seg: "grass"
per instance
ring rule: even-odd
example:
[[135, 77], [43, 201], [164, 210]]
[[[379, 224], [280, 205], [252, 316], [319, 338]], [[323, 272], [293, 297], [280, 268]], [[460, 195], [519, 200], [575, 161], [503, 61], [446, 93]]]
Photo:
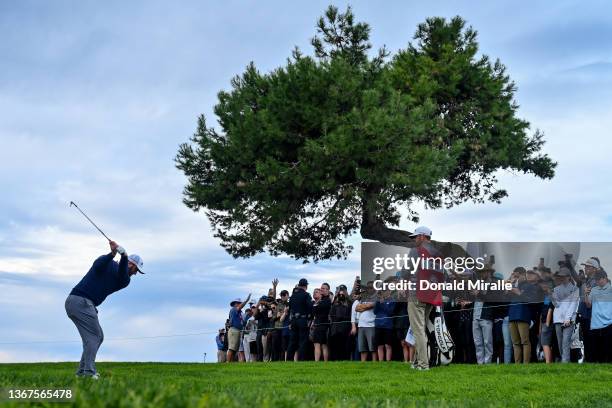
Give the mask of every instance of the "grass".
[[[12, 387], [43, 388], [72, 388], [77, 394], [73, 406], [84, 407], [307, 407], [434, 407], [547, 407], [612, 407], [612, 365], [578, 364], [484, 366], [466, 365], [452, 365], [423, 372], [416, 372], [403, 363], [373, 363], [345, 362], [321, 363], [308, 362], [304, 363], [206, 364], [158, 363], [97, 363], [102, 376], [101, 380], [77, 379], [74, 375], [75, 363], [0, 364], [0, 388]], [[38, 406], [54, 406], [47, 402]], [[70, 406], [64, 403], [55, 406]]]

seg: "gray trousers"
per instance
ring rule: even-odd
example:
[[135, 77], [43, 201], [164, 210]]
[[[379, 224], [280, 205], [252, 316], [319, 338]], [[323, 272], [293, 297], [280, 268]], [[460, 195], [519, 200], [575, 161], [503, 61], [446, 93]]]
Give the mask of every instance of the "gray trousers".
[[492, 362], [493, 350], [493, 321], [488, 320], [474, 319], [472, 326], [476, 356], [478, 364], [488, 364]]
[[562, 362], [566, 363], [570, 362], [571, 345], [572, 341], [572, 336], [574, 329], [575, 324], [573, 323], [566, 327], [562, 327], [562, 323], [555, 323], [556, 336], [560, 353], [562, 358]]
[[92, 375], [96, 374], [95, 360], [96, 355], [104, 337], [103, 332], [98, 320], [97, 310], [91, 300], [79, 296], [69, 295], [65, 303], [66, 312], [77, 328], [81, 337], [83, 345], [83, 350], [77, 375]]

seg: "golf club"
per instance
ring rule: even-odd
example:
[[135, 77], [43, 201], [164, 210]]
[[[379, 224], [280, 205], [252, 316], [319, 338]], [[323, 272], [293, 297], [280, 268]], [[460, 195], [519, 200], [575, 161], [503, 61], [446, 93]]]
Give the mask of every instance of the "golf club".
[[72, 201], [70, 202], [70, 206], [74, 206], [93, 226], [110, 242], [111, 240], [87, 215], [79, 208], [77, 204]]

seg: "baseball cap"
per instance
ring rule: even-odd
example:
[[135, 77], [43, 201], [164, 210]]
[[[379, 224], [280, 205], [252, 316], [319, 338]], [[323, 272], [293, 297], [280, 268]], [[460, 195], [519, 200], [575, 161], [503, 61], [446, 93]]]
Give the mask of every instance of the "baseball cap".
[[236, 304], [238, 303], [242, 303], [241, 298], [238, 298], [234, 299], [234, 300], [230, 302], [230, 307], [232, 307]]
[[142, 258], [138, 255], [134, 254], [132, 254], [128, 256], [128, 261], [131, 262], [136, 265], [136, 266], [138, 270], [141, 274], [144, 274], [143, 270], [143, 262]]
[[298, 286], [308, 286], [308, 282], [307, 279], [303, 278], [302, 277], [299, 281]]
[[412, 238], [416, 237], [420, 235], [424, 235], [430, 237], [431, 237], [432, 233], [431, 229], [425, 226], [418, 226], [410, 236]]
[[597, 260], [597, 259], [591, 257], [584, 263], [580, 265], [589, 266], [591, 266], [597, 269], [600, 269], [600, 264]]

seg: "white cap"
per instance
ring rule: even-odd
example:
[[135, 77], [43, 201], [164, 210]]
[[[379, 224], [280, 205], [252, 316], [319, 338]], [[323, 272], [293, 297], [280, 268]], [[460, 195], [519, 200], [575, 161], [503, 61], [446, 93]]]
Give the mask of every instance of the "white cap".
[[142, 259], [139, 255], [133, 254], [132, 254], [128, 256], [128, 261], [131, 262], [136, 265], [137, 268], [140, 273], [144, 274], [143, 270], [143, 263]]
[[586, 262], [581, 265], [589, 266], [593, 267], [597, 269], [600, 269], [600, 263], [594, 258], [589, 258]]
[[431, 229], [425, 226], [418, 226], [410, 236], [412, 238], [416, 237], [420, 235], [424, 235], [430, 237], [431, 237], [432, 233]]

